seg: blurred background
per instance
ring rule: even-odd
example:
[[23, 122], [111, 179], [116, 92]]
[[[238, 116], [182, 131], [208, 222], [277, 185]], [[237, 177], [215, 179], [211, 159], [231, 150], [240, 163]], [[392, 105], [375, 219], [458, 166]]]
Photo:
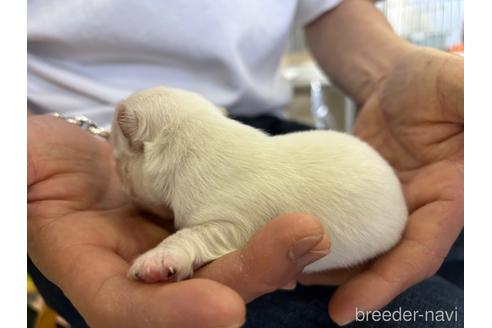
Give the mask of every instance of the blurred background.
[[[308, 53], [304, 40], [304, 32], [300, 29], [293, 29], [290, 35], [287, 53], [285, 54], [281, 71], [283, 75], [294, 86], [295, 94], [292, 102], [286, 109], [287, 118], [319, 128], [326, 128], [349, 132], [351, 131], [357, 109], [351, 100], [331, 84], [314, 62]], [[381, 0], [376, 2], [377, 8], [382, 11], [398, 34], [402, 37], [416, 44], [464, 54], [464, 0]]]

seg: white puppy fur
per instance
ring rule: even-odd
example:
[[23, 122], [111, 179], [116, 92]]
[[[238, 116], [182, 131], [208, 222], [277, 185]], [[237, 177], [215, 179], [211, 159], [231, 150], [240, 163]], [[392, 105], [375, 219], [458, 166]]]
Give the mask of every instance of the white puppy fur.
[[197, 94], [177, 89], [158, 87], [133, 94], [119, 105], [116, 112], [111, 135], [118, 172], [126, 192], [141, 206], [163, 216], [172, 208], [177, 232], [135, 260], [129, 271], [129, 276], [151, 282], [167, 279], [174, 275], [178, 280], [191, 276], [195, 268], [242, 247], [256, 230], [272, 218], [285, 213], [298, 212], [310, 214], [320, 219], [331, 242], [331, 249], [328, 255], [307, 266], [304, 271], [309, 272], [352, 266], [372, 258], [392, 248], [399, 240], [406, 223], [408, 214], [400, 183], [392, 169], [379, 154], [364, 142], [350, 135], [331, 131], [311, 131], [272, 136], [228, 118], [211, 103]]

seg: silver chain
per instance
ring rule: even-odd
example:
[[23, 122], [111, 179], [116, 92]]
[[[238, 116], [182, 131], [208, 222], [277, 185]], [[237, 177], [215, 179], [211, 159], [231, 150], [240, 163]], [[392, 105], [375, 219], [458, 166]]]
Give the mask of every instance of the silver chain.
[[101, 137], [107, 140], [109, 139], [110, 133], [109, 131], [105, 129], [100, 127], [93, 121], [84, 116], [65, 116], [62, 114], [54, 112], [56, 113], [49, 114], [55, 117], [60, 118], [64, 120], [69, 123], [76, 125], [84, 129], [90, 133], [97, 136]]

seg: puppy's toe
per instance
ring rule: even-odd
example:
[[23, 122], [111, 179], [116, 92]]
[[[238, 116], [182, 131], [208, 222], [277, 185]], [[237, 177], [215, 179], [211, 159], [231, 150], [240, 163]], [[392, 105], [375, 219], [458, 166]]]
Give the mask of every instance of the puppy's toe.
[[192, 264], [185, 259], [177, 259], [177, 256], [161, 250], [152, 250], [142, 255], [135, 260], [128, 273], [129, 279], [138, 280], [148, 283], [154, 283], [162, 281], [166, 281], [174, 279], [179, 280], [189, 277], [192, 273]]

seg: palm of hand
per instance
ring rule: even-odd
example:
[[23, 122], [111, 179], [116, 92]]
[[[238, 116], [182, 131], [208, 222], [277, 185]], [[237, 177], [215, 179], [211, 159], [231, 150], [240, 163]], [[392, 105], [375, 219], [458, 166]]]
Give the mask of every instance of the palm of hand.
[[[109, 144], [98, 140], [76, 127], [48, 117], [36, 121], [30, 128], [28, 137], [32, 140], [43, 135], [44, 143], [33, 143], [29, 150], [29, 159], [36, 158], [28, 163], [29, 178], [28, 203], [28, 216], [34, 218], [28, 226], [29, 244], [35, 246], [35, 242], [42, 242], [39, 232], [56, 234], [58, 225], [61, 231], [68, 232], [72, 238], [60, 239], [60, 244], [52, 247], [59, 246], [60, 250], [80, 245], [109, 247], [124, 259], [129, 260], [139, 252], [165, 237], [166, 233], [165, 229], [154, 225], [146, 220], [139, 220], [141, 216], [121, 190], [113, 168]], [[117, 241], [117, 239], [126, 240], [125, 244], [108, 244], [108, 241]], [[115, 234], [108, 238], [107, 233]], [[37, 247], [31, 247], [35, 253]], [[99, 230], [99, 235], [92, 233]], [[49, 224], [51, 229], [45, 229]], [[89, 218], [81, 220], [80, 217]]]

